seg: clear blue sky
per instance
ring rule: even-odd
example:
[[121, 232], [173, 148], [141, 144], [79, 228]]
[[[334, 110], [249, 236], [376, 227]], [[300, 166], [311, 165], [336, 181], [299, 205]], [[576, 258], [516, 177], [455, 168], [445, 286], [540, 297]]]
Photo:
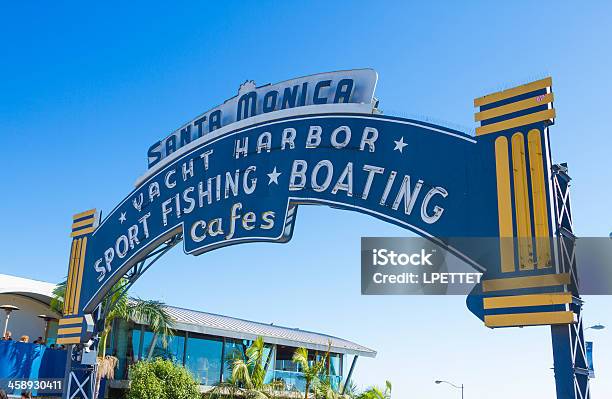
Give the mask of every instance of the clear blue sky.
[[[132, 189], [135, 179], [145, 171], [147, 146], [195, 116], [235, 94], [240, 83], [250, 78], [261, 84], [324, 71], [371, 66], [380, 73], [377, 94], [386, 113], [404, 116], [422, 115], [473, 129], [473, 97], [551, 74], [553, 78], [558, 119], [550, 131], [555, 162], [568, 162], [573, 180], [574, 218], [578, 235], [607, 236], [612, 229], [610, 153], [612, 138], [604, 119], [610, 115], [612, 6], [604, 2], [514, 2], [501, 6], [496, 2], [448, 2], [434, 7], [382, 2], [314, 2], [307, 5], [288, 2], [180, 2], [180, 6], [150, 1], [134, 2], [63, 3], [5, 2], [0, 8], [0, 165], [2, 172], [0, 203], [0, 272], [50, 281], [62, 280], [67, 270], [71, 214], [94, 207], [108, 212]], [[359, 238], [364, 235], [404, 235], [402, 230], [364, 216], [323, 208], [301, 208], [293, 242], [284, 245], [252, 244], [222, 249], [196, 258], [175, 249], [136, 284], [134, 294], [180, 306], [331, 333], [379, 350], [377, 359], [360, 359], [356, 375], [361, 385], [393, 380], [397, 398], [454, 398], [458, 393], [432, 383], [439, 378], [466, 384], [466, 398], [553, 397], [554, 389], [550, 336], [547, 328], [488, 330], [465, 307], [463, 297], [360, 297], [359, 268]], [[594, 399], [612, 396], [612, 297], [586, 298], [586, 322], [607, 324], [608, 330], [587, 332], [594, 341], [597, 377], [592, 386]]]

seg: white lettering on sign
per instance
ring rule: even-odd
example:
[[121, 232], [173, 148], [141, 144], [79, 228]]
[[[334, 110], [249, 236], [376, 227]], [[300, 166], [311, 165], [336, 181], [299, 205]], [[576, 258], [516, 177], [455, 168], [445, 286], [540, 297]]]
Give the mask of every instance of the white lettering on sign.
[[[227, 125], [265, 113], [311, 105], [351, 103], [356, 104], [372, 104], [378, 75], [373, 69], [357, 69], [352, 70], [324, 73], [294, 79], [275, 84], [269, 84], [257, 87], [253, 81], [247, 81], [240, 87], [238, 95], [199, 116], [175, 131], [165, 138], [154, 143], [148, 150], [148, 167], [152, 168], [162, 160], [182, 147]], [[350, 131], [348, 136], [339, 135], [337, 144], [350, 140]], [[282, 143], [292, 148], [291, 132], [287, 132], [286, 142]], [[263, 140], [258, 145], [258, 152], [269, 149]]]

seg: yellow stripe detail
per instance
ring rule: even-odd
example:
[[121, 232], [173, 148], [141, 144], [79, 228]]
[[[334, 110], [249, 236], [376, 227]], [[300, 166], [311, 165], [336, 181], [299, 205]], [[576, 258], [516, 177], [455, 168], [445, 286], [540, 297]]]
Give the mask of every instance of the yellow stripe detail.
[[528, 145], [533, 203], [534, 227], [535, 231], [537, 255], [537, 259], [536, 263], [540, 268], [551, 267], [551, 258], [549, 232], [549, 223], [545, 184], [543, 153], [540, 130], [534, 129], [529, 131], [528, 136]]
[[72, 281], [70, 292], [70, 298], [69, 306], [68, 310], [70, 315], [74, 315], [73, 310], [76, 293], [76, 287], [79, 264], [81, 249], [82, 239], [77, 239], [77, 247], [75, 253], [73, 266]]
[[76, 293], [76, 288], [79, 269], [79, 265], [82, 243], [82, 239], [77, 239], [77, 247], [75, 253], [74, 263], [73, 268], [74, 269], [70, 294], [71, 299], [70, 304], [69, 311], [71, 315], [75, 314], [73, 308], [74, 310], [74, 304], [76, 297], [77, 291]]
[[67, 337], [65, 338], [58, 338], [56, 342], [56, 343], [60, 345], [71, 344], [76, 344], [80, 343], [80, 337]]
[[70, 315], [71, 303], [72, 297], [71, 295], [76, 266], [75, 265], [76, 254], [78, 249], [79, 240], [73, 240], [72, 244], [68, 275], [67, 284], [65, 289], [64, 298], [64, 315]]
[[489, 297], [483, 299], [484, 309], [494, 309], [505, 308], [552, 305], [567, 304], [572, 303], [572, 297], [571, 293], [553, 293], [551, 294], [536, 294], [511, 296]]
[[513, 226], [511, 200], [510, 179], [510, 170], [508, 150], [508, 141], [506, 137], [498, 137], [495, 142], [496, 169], [497, 179], [498, 220], [499, 224], [501, 272], [511, 272], [515, 271], [515, 267], [513, 238]]
[[73, 237], [75, 237], [88, 234], [94, 231], [96, 229], [93, 227], [88, 227], [90, 228], [80, 229], [82, 230], [73, 231], [70, 236]]
[[72, 318], [64, 318], [60, 319], [58, 323], [60, 326], [65, 325], [69, 325], [82, 324], [83, 320], [83, 317], [76, 317]]
[[560, 274], [551, 274], [535, 276], [518, 277], [487, 280], [483, 280], [482, 285], [483, 292], [487, 292], [507, 290], [526, 288], [546, 287], [551, 286], [570, 284], [570, 275], [567, 273], [562, 273]]
[[494, 108], [479, 112], [474, 115], [475, 121], [480, 121], [489, 119], [535, 107], [541, 106], [550, 103], [554, 101], [553, 93], [549, 93], [542, 96], [537, 96], [508, 104]]
[[78, 327], [70, 327], [62, 328], [58, 329], [57, 335], [61, 335], [76, 334], [80, 334], [82, 330], [82, 327], [80, 326]]
[[92, 209], [76, 214], [73, 215], [73, 220], [80, 219], [87, 216], [94, 215], [96, 211], [96, 209]]
[[506, 99], [548, 87], [552, 87], [552, 77], [547, 77], [547, 78], [526, 84], [502, 91], [486, 95], [475, 99], [474, 102], [474, 106], [477, 107]]
[[514, 200], [515, 206], [518, 244], [519, 254], [519, 270], [533, 269], [533, 249], [531, 227], [531, 216], [528, 191], [525, 150], [523, 134], [519, 132], [512, 135], [512, 156], [513, 164]]
[[498, 122], [482, 126], [476, 128], [476, 134], [477, 136], [515, 128], [546, 120], [553, 120], [556, 116], [554, 108], [541, 111], [537, 112]]
[[560, 311], [556, 312], [543, 312], [525, 313], [496, 315], [485, 315], [485, 325], [488, 327], [509, 327], [524, 326], [543, 325], [566, 324], [571, 324], [576, 322], [576, 318], [574, 313], [570, 311]]
[[75, 298], [73, 306], [73, 314], [78, 314], [79, 310], [80, 296], [81, 291], [82, 279], [84, 268], [84, 264], [87, 245], [87, 237], [84, 237], [82, 240], [80, 257], [79, 260], [79, 264], [77, 276], [77, 281], [75, 293]]
[[72, 229], [73, 229], [85, 226], [89, 226], [90, 224], [92, 227], [95, 221], [95, 218], [88, 218], [79, 221], [72, 224]]

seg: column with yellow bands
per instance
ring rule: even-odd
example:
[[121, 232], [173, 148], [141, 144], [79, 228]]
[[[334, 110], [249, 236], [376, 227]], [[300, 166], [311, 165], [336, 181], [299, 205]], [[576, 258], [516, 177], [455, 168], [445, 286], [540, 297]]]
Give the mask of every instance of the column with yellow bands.
[[80, 291], [82, 280], [84, 259], [86, 252], [87, 237], [82, 238], [73, 239], [68, 278], [66, 289], [64, 307], [64, 315], [74, 315], [78, 314], [78, 310]]
[[[515, 265], [514, 242], [507, 237], [515, 237], [514, 226], [516, 222], [516, 234], [518, 246], [519, 264], [521, 270], [532, 270], [536, 266], [540, 268], [551, 267], [551, 248], [548, 207], [547, 200], [545, 166], [541, 131], [537, 129], [532, 129], [528, 131], [526, 147], [523, 133], [519, 132], [514, 133], [511, 137], [511, 143], [509, 147], [507, 137], [501, 136], [495, 140], [495, 149], [500, 247], [501, 267], [501, 272], [512, 272], [516, 270]], [[512, 168], [510, 165], [508, 153], [510, 150], [512, 158]], [[529, 168], [527, 168], [526, 149], [529, 156]], [[515, 220], [513, 220], [512, 203], [515, 210]], [[536, 252], [533, 248], [533, 237], [535, 237]], [[530, 186], [527, 180], [528, 173], [530, 177]], [[510, 189], [512, 179], [514, 190]], [[531, 201], [528, 194], [531, 193]], [[510, 179], [510, 170], [512, 175]]]
[[[474, 105], [479, 110], [475, 114], [475, 120], [481, 124], [476, 130], [477, 136], [499, 134], [495, 141], [495, 149], [500, 247], [501, 272], [507, 273], [523, 270], [527, 271], [551, 266], [551, 251], [549, 217], [547, 198], [547, 175], [543, 139], [546, 126], [554, 123], [555, 111], [553, 106], [552, 79], [549, 77], [474, 99]], [[533, 126], [541, 123], [541, 127]]]
[[515, 271], [514, 244], [511, 191], [510, 180], [510, 170], [508, 150], [508, 140], [504, 136], [496, 138], [495, 143], [496, 172], [497, 182], [498, 214], [500, 244], [500, 253], [501, 271], [505, 273]]
[[571, 279], [569, 274], [545, 274], [536, 270], [551, 267], [552, 252], [549, 195], [549, 182], [550, 176], [546, 146], [547, 127], [554, 123], [555, 113], [553, 105], [552, 79], [547, 78], [475, 99], [473, 105], [479, 109], [474, 119], [481, 124], [476, 130], [476, 136], [494, 135], [495, 164], [500, 247], [501, 275], [497, 273], [482, 282], [484, 320], [486, 325], [493, 328], [519, 326], [565, 324], [576, 323], [576, 316], [571, 307], [573, 300], [571, 293], [564, 292], [540, 293], [538, 289], [555, 290], [569, 284]]
[[94, 209], [74, 215], [73, 218], [71, 237], [73, 237], [69, 265], [67, 282], [66, 286], [63, 312], [65, 317], [79, 314], [79, 308], [80, 294], [84, 269], [84, 264], [86, 255], [88, 236], [98, 226], [98, 215]]
[[512, 152], [514, 192], [516, 220], [519, 255], [519, 269], [524, 270], [529, 270], [534, 268], [533, 259], [533, 250], [531, 226], [531, 214], [529, 196], [529, 188], [527, 182], [527, 170], [524, 137], [522, 133], [518, 132], [512, 135], [511, 142]]
[[88, 240], [89, 235], [96, 229], [99, 223], [99, 215], [94, 208], [87, 211], [79, 213], [73, 216], [72, 231], [70, 235], [73, 238], [71, 248], [67, 281], [64, 298], [63, 317], [59, 322], [59, 328], [57, 334], [57, 344], [76, 344], [81, 342], [83, 327], [83, 317], [79, 316], [80, 310], [80, 296], [82, 286]]
[[527, 134], [531, 181], [531, 188], [533, 203], [533, 208], [534, 230], [535, 234], [537, 267], [542, 268], [551, 267], [551, 245], [549, 237], [549, 221], [547, 207], [543, 151], [542, 140], [540, 131], [536, 129], [532, 129]]

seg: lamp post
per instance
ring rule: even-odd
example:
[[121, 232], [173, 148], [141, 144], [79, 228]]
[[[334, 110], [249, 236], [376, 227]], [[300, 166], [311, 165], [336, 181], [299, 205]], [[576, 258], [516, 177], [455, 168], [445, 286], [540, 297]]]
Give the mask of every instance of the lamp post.
[[440, 380], [436, 380], [435, 383], [438, 384], [444, 383], [449, 385], [453, 387], [461, 390], [461, 398], [463, 399], [464, 397], [464, 385], [462, 384], [459, 386], [452, 383], [448, 381]]
[[589, 329], [597, 330], [601, 330], [605, 328], [605, 326], [600, 324], [595, 324], [595, 325], [588, 327], [584, 329], [585, 331]]
[[44, 342], [42, 342], [46, 345], [47, 340], [48, 336], [49, 322], [53, 321], [57, 321], [58, 319], [52, 316], [44, 315], [46, 314], [42, 314], [37, 316], [45, 321], [44, 340]]
[[6, 316], [4, 328], [3, 332], [3, 336], [4, 338], [8, 329], [8, 325], [10, 317], [11, 312], [19, 310], [19, 308], [15, 306], [11, 305], [0, 305], [0, 309], [4, 310], [6, 314]]

